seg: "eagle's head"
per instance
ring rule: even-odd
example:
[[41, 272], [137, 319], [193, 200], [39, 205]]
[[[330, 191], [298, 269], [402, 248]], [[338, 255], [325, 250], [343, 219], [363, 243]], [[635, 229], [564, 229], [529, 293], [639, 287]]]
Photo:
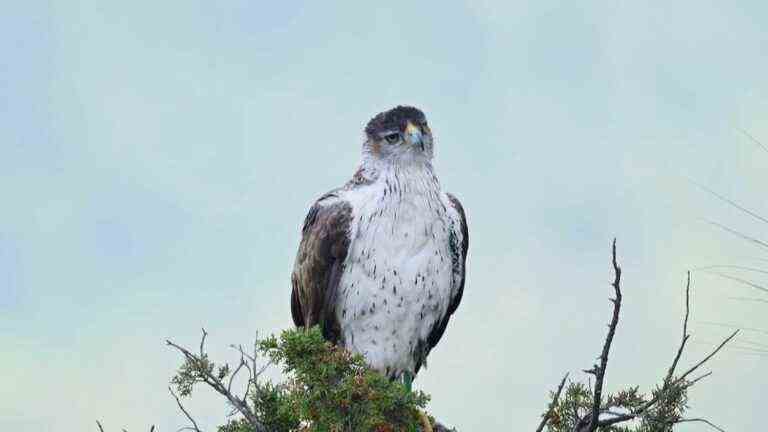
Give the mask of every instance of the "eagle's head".
[[377, 161], [399, 165], [403, 164], [423, 162], [429, 162], [433, 156], [433, 138], [424, 113], [415, 107], [407, 106], [399, 106], [378, 114], [369, 121], [365, 129], [366, 139], [362, 151], [369, 157]]

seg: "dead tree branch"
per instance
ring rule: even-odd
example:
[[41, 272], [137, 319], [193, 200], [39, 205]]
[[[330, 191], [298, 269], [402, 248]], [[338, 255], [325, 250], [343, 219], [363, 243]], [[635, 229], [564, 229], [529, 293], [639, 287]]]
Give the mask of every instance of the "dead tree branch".
[[576, 383], [569, 384], [564, 397], [560, 400], [560, 394], [564, 381], [562, 382], [536, 432], [540, 432], [546, 427], [552, 431], [591, 432], [598, 430], [607, 430], [613, 426], [632, 420], [639, 419], [646, 423], [655, 423], [670, 427], [676, 424], [686, 422], [700, 422], [721, 431], [723, 430], [704, 418], [684, 418], [686, 391], [702, 379], [709, 376], [711, 371], [690, 380], [690, 375], [710, 360], [740, 332], [735, 331], [706, 356], [681, 374], [676, 372], [689, 339], [688, 326], [691, 309], [690, 305], [691, 273], [687, 273], [685, 292], [685, 312], [683, 317], [682, 336], [672, 361], [659, 387], [646, 397], [637, 392], [637, 387], [630, 387], [626, 390], [605, 396], [603, 389], [610, 351], [619, 320], [622, 300], [621, 283], [621, 268], [618, 263], [616, 251], [616, 239], [612, 244], [612, 264], [614, 272], [613, 286], [615, 297], [611, 299], [613, 306], [613, 312], [598, 364], [585, 372], [595, 377], [594, 387]]
[[547, 425], [558, 402], [564, 386], [569, 375], [567, 372], [562, 379], [555, 393], [554, 394], [552, 402], [537, 428], [536, 427], [536, 432], [542, 432], [545, 426]]
[[178, 406], [183, 413], [192, 424], [192, 428], [182, 428], [192, 430], [196, 432], [203, 432], [199, 428], [195, 420], [194, 419], [185, 408], [181, 402], [178, 396], [173, 391], [171, 387], [168, 387], [168, 390], [175, 400]]
[[682, 375], [675, 381], [683, 381], [689, 375], [712, 358], [728, 343], [739, 333], [739, 330], [735, 330], [732, 334], [721, 342], [719, 346], [703, 359], [689, 369]]
[[269, 432], [265, 427], [258, 419], [256, 415], [248, 404], [245, 396], [241, 398], [231, 392], [229, 386], [224, 384], [220, 378], [214, 374], [209, 365], [204, 345], [207, 333], [203, 328], [199, 356], [193, 353], [187, 349], [169, 340], [165, 341], [167, 345], [172, 347], [179, 351], [184, 357], [187, 363], [191, 365], [199, 376], [200, 380], [206, 384], [228, 400], [231, 405], [239, 412], [254, 429], [257, 432]]
[[[705, 374], [690, 381], [686, 381], [687, 377], [701, 366], [707, 362], [738, 334], [739, 330], [736, 330], [708, 355], [677, 378], [672, 380], [680, 355], [688, 338], [684, 336], [674, 361], [668, 372], [666, 379], [660, 391], [652, 398], [633, 412], [598, 421], [598, 426], [602, 428], [637, 418], [643, 418], [648, 411], [653, 407], [666, 395], [668, 391], [676, 386], [681, 385], [688, 388], [694, 385], [695, 383], [711, 374], [711, 372]], [[687, 284], [686, 291], [686, 323], [689, 311], [689, 284]], [[692, 419], [679, 419], [674, 423], [678, 423], [691, 420]], [[684, 324], [684, 335], [688, 325]], [[703, 419], [695, 419], [698, 421], [703, 421]]]
[[240, 355], [240, 362], [238, 366], [231, 376], [227, 386], [230, 390], [233, 381], [241, 368], [245, 368], [248, 373], [248, 380], [244, 394], [242, 399], [247, 400], [252, 388], [256, 383], [257, 379], [266, 371], [266, 369], [274, 364], [269, 358], [262, 367], [257, 371], [256, 367], [257, 357], [257, 352], [258, 334], [254, 343], [254, 354], [250, 355], [243, 349], [242, 345], [230, 345], [230, 347], [238, 351]]
[[698, 422], [703, 423], [718, 431], [723, 432], [725, 432], [725, 430], [718, 426], [714, 424], [708, 420], [701, 418], [691, 418], [689, 419], [684, 419], [680, 421], [680, 423], [691, 422]]
[[591, 413], [588, 418], [588, 422], [584, 422], [577, 430], [579, 432], [593, 432], [597, 429], [599, 422], [599, 417], [602, 401], [602, 393], [606, 370], [608, 363], [608, 357], [612, 343], [619, 320], [622, 298], [620, 283], [621, 283], [621, 267], [617, 264], [616, 247], [616, 239], [614, 238], [612, 244], [612, 264], [614, 272], [614, 280], [612, 284], [614, 291], [615, 297], [610, 299], [613, 304], [613, 312], [608, 333], [605, 340], [601, 354], [599, 358], [601, 364], [592, 366], [594, 367], [588, 372], [595, 375], [595, 382]]
[[689, 270], [687, 274], [685, 294], [685, 311], [681, 342], [675, 357], [669, 369], [664, 382], [667, 383], [671, 380], [678, 363], [686, 344], [690, 336], [687, 332], [687, 328], [690, 311], [690, 289], [691, 273]]

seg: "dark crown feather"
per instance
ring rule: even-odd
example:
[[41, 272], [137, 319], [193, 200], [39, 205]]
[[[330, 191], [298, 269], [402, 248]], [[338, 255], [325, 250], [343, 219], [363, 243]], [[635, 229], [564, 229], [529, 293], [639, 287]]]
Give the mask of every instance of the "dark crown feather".
[[378, 114], [369, 121], [365, 129], [366, 134], [372, 138], [383, 132], [390, 130], [395, 130], [404, 131], [407, 121], [417, 124], [425, 122], [425, 116], [422, 111], [414, 107], [408, 106], [398, 106], [394, 108]]

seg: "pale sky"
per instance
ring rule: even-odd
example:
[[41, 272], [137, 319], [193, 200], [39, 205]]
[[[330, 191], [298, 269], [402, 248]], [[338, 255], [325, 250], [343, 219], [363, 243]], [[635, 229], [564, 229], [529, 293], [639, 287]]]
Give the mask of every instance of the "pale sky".
[[[628, 384], [650, 389], [664, 374], [679, 343], [685, 270], [716, 263], [768, 267], [768, 251], [705, 223], [711, 219], [767, 240], [768, 227], [694, 187], [695, 180], [767, 216], [768, 153], [739, 132], [741, 128], [768, 144], [768, 3], [761, 1], [705, 2], [526, 1], [362, 2], [257, 2], [244, 1], [5, 2], [0, 19], [0, 304], [0, 430], [19, 432], [95, 430], [95, 418], [111, 429], [174, 431], [187, 424], [165, 389], [180, 358], [164, 346], [165, 337], [192, 346], [206, 327], [212, 355], [235, 361], [228, 344], [248, 342], [256, 331], [273, 332], [290, 327], [289, 276], [304, 214], [315, 198], [349, 179], [357, 164], [364, 125], [372, 115], [398, 104], [413, 104], [425, 110], [436, 136], [437, 172], [444, 186], [464, 201], [471, 233], [468, 281], [462, 304], [416, 385], [432, 395], [431, 413], [463, 432], [499, 429], [504, 424], [532, 431], [560, 377], [567, 371], [580, 380], [599, 352], [610, 313], [610, 238], [617, 236], [624, 273], [625, 305], [608, 371], [607, 388]], [[715, 374], [691, 392], [691, 416], [706, 416], [729, 431], [762, 431], [768, 398], [768, 356], [733, 348], [709, 364]], [[728, 297], [761, 297], [760, 291], [698, 271], [694, 276], [691, 330], [695, 334], [680, 366], [693, 365], [730, 330], [706, 324], [712, 321], [768, 330], [768, 305]], [[228, 408], [203, 390], [186, 404], [208, 431], [225, 422]], [[768, 347], [768, 333], [744, 331], [737, 346]], [[761, 282], [757, 275], [728, 270], [730, 274]], [[685, 425], [680, 431], [706, 430], [704, 425]]]

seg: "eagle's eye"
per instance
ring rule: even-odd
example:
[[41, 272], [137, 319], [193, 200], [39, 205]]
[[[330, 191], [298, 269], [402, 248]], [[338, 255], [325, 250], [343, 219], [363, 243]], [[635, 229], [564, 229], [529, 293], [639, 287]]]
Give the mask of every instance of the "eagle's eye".
[[400, 138], [400, 134], [398, 133], [392, 133], [385, 135], [385, 137], [384, 137], [388, 143], [393, 144], [397, 142]]

